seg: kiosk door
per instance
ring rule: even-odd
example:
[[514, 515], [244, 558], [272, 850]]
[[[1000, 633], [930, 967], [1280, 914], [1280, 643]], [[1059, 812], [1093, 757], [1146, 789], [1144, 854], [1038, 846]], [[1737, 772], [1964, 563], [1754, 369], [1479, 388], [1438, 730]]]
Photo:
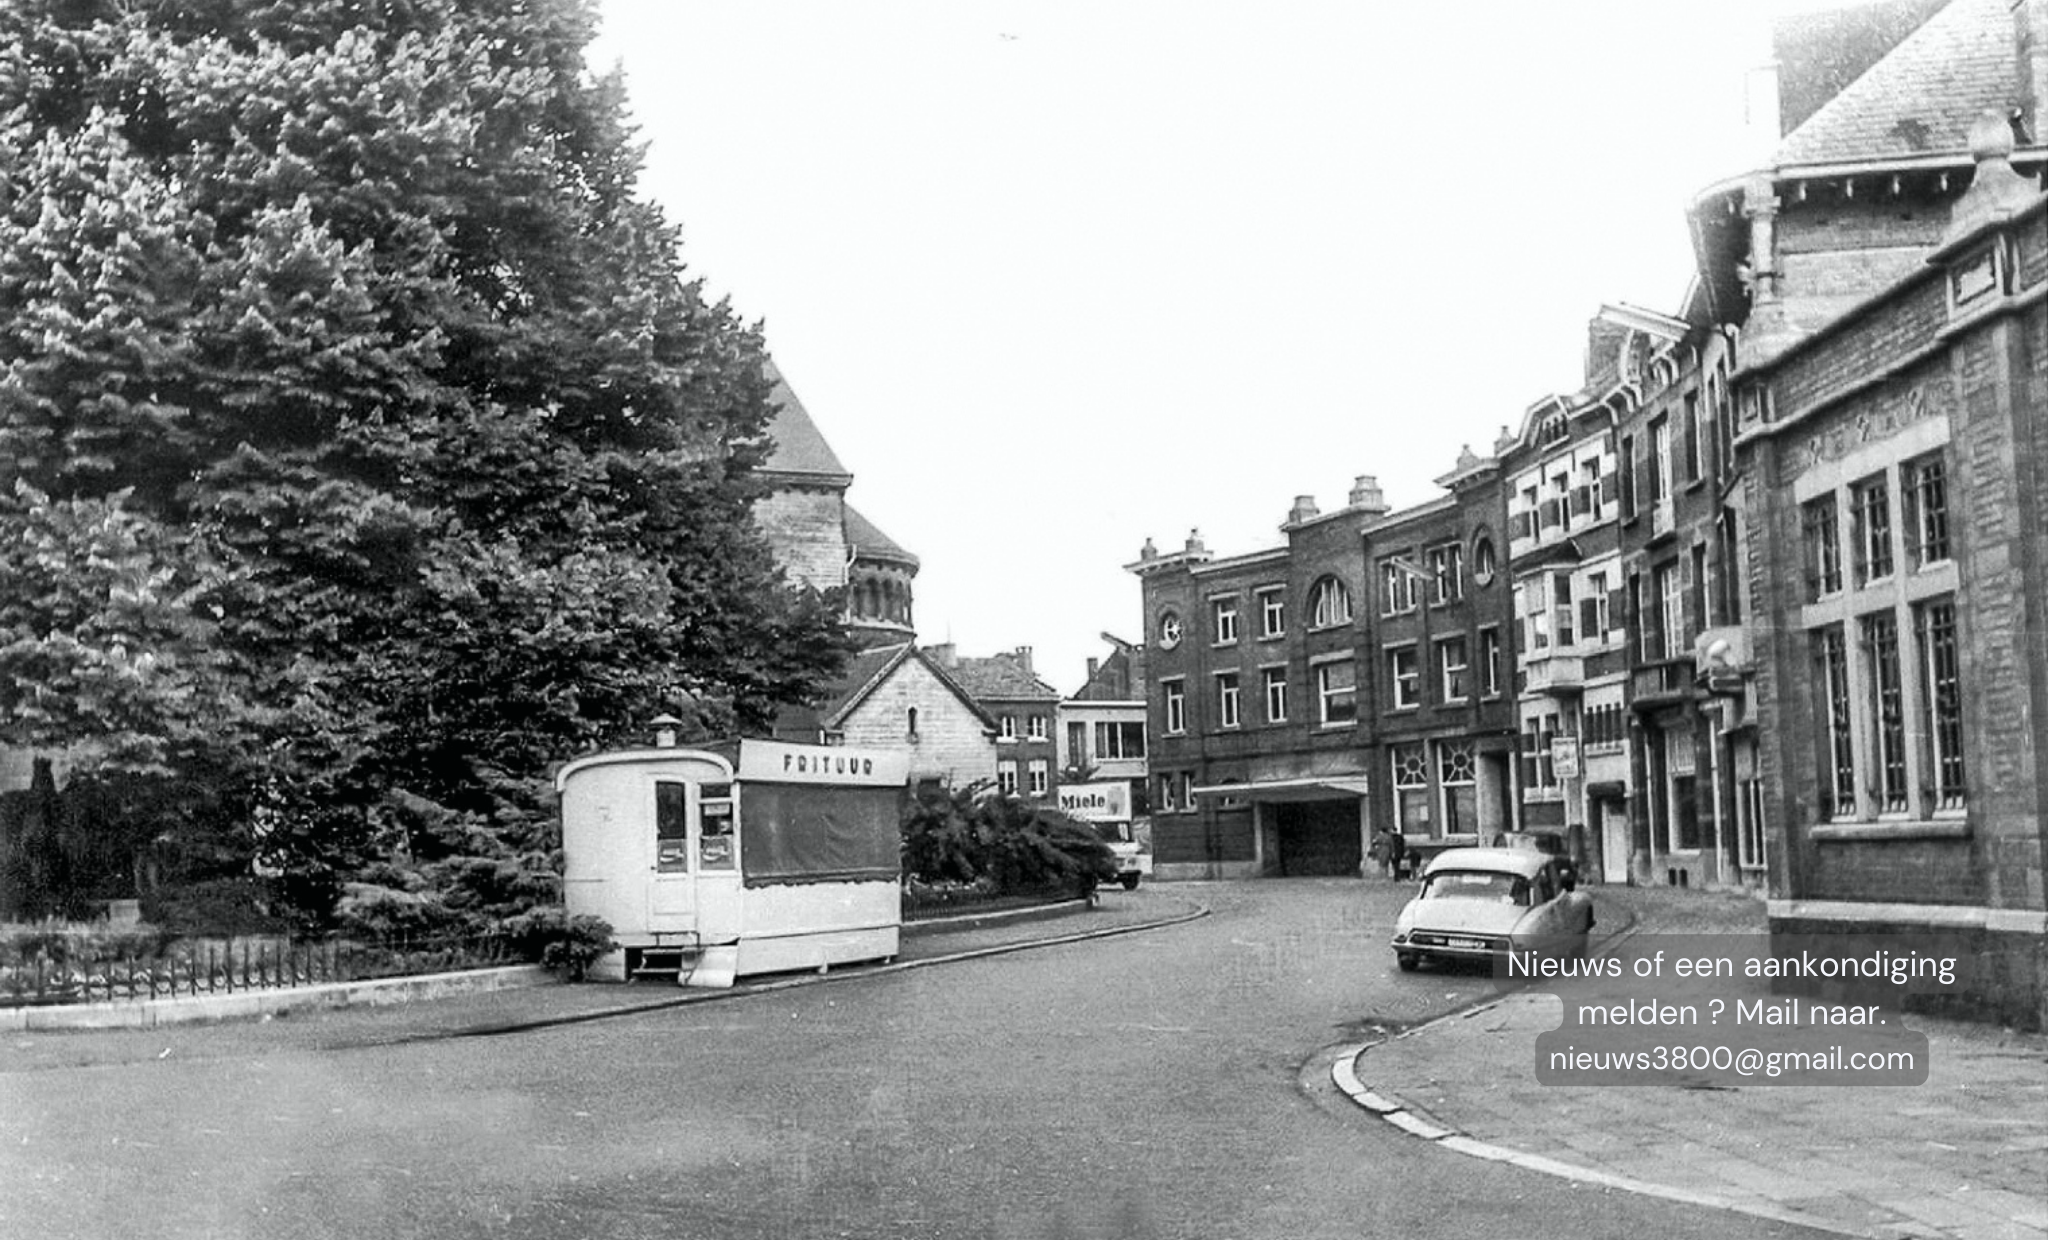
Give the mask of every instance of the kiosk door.
[[695, 788], [699, 798], [695, 822], [696, 892], [699, 942], [709, 945], [737, 942], [743, 930], [743, 899], [735, 800], [731, 784], [702, 784]]
[[656, 779], [652, 788], [654, 805], [652, 874], [648, 887], [648, 927], [655, 935], [693, 933], [697, 931], [696, 891], [692, 863], [694, 856], [692, 824], [696, 786], [681, 779]]

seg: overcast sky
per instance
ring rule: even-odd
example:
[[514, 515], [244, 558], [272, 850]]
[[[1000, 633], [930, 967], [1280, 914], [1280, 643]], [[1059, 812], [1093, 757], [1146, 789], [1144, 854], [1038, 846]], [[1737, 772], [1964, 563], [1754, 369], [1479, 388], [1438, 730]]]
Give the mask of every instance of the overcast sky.
[[1770, 0], [1472, 3], [933, 3], [605, 0], [594, 66], [622, 63], [649, 159], [644, 188], [682, 228], [688, 267], [765, 330], [773, 356], [855, 479], [848, 500], [923, 562], [915, 587], [919, 636], [978, 655], [1031, 644], [1042, 676], [1064, 693], [1078, 689], [1102, 631], [1141, 637], [1139, 583], [1124, 570], [1147, 537], [1176, 550], [1194, 527], [1218, 555], [1269, 548], [1296, 494], [1340, 507], [1355, 475], [1373, 473], [1397, 508], [1429, 501], [1465, 443], [1481, 453], [1538, 398], [1578, 387], [1586, 321], [1607, 301], [1676, 312], [1692, 270], [1683, 210], [1697, 192], [1758, 162], [1744, 107], [1747, 74], [1767, 61]]

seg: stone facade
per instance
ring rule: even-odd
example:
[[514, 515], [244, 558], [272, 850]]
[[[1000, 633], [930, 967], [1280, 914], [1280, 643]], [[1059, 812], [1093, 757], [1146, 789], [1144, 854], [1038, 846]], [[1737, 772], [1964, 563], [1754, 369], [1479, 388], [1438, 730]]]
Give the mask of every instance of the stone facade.
[[908, 753], [912, 780], [960, 788], [976, 784], [993, 784], [997, 776], [996, 724], [944, 670], [912, 644], [871, 649], [856, 660], [836, 699], [827, 706], [821, 735], [811, 739]]

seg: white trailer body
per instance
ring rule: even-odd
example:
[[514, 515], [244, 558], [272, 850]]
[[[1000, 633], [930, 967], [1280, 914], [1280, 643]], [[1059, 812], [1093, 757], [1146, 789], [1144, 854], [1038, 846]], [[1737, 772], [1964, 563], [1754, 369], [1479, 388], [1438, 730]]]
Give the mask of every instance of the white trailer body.
[[594, 755], [568, 763], [555, 776], [562, 812], [565, 911], [603, 917], [613, 928], [618, 948], [593, 966], [592, 977], [618, 979], [645, 973], [673, 973], [683, 985], [729, 985], [735, 977], [894, 957], [900, 933], [900, 824], [908, 773], [906, 756], [882, 751], [747, 740], [720, 750], [653, 748]]

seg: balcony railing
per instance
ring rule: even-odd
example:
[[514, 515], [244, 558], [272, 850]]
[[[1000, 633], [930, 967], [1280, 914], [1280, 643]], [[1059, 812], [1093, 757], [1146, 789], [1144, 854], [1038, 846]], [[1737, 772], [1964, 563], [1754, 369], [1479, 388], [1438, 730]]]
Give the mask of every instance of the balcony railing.
[[1549, 655], [1529, 661], [1526, 665], [1525, 689], [1529, 692], [1540, 693], [1578, 692], [1584, 688], [1585, 674], [1583, 657], [1575, 655]]
[[1631, 674], [1631, 703], [1637, 707], [1664, 705], [1693, 697], [1694, 667], [1692, 659], [1688, 657], [1638, 665]]

